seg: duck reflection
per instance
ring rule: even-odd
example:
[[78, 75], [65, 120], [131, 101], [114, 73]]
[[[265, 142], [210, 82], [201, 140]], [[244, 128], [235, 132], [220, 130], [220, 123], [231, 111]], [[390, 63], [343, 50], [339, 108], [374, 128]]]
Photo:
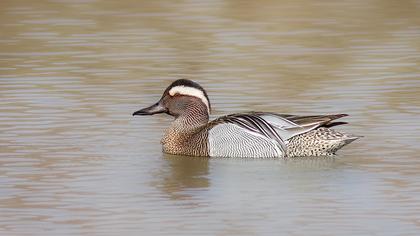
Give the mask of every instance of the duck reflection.
[[196, 157], [180, 156], [167, 154], [163, 154], [163, 159], [165, 163], [165, 167], [160, 170], [158, 181], [159, 181], [156, 186], [170, 198], [175, 200], [192, 199], [195, 191], [196, 190], [207, 189], [210, 185], [208, 176], [209, 174], [209, 158]]
[[298, 157], [288, 158], [284, 160], [284, 164], [290, 169], [296, 170], [300, 170], [300, 169], [305, 171], [310, 170], [314, 170], [331, 169], [335, 168], [339, 165], [341, 164], [340, 159], [336, 156], [322, 156], [318, 157]]

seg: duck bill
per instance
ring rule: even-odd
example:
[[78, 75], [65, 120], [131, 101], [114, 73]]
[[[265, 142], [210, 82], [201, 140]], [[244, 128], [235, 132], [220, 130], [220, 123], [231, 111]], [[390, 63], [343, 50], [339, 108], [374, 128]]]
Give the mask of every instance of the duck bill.
[[167, 109], [159, 102], [155, 104], [146, 108], [144, 108], [133, 113], [133, 116], [138, 115], [153, 115], [155, 114], [167, 112]]

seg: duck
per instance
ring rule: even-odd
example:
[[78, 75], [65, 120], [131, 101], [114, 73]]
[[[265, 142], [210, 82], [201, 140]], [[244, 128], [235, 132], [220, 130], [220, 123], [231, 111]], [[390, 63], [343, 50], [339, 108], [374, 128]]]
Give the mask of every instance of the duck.
[[337, 119], [347, 116], [347, 114], [314, 115], [304, 116], [255, 111], [238, 113], [222, 116], [209, 122], [211, 107], [209, 98], [205, 89], [197, 83], [188, 79], [178, 79], [170, 84], [164, 91], [159, 101], [152, 105], [134, 112], [132, 116], [143, 116], [164, 113], [173, 117], [173, 122], [166, 130], [161, 141], [163, 153], [188, 156], [207, 157], [269, 158], [307, 157], [318, 156], [334, 156], [337, 150], [361, 137], [337, 131], [331, 128], [338, 125], [347, 124], [346, 122], [336, 122]]

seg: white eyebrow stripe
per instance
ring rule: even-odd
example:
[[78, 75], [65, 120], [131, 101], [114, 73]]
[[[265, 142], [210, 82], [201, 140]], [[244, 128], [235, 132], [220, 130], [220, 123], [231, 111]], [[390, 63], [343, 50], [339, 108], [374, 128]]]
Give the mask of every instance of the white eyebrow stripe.
[[203, 92], [203, 91], [200, 90], [196, 88], [184, 86], [185, 85], [179, 85], [181, 86], [176, 86], [170, 89], [169, 94], [171, 96], [175, 96], [173, 95], [178, 94], [196, 97], [200, 99], [206, 106], [209, 113], [210, 113], [209, 101], [208, 100]]

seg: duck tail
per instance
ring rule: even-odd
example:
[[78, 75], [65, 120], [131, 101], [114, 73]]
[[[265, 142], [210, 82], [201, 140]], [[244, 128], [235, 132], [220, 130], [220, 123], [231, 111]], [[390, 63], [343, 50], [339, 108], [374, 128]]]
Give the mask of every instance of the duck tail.
[[364, 136], [351, 135], [353, 134], [340, 133], [342, 134], [342, 136], [336, 139], [336, 144], [334, 145], [332, 145], [332, 147], [330, 151], [333, 154], [340, 149], [345, 146], [362, 137]]
[[333, 155], [340, 149], [346, 145], [362, 137], [363, 136], [358, 136], [344, 133], [336, 131], [329, 128], [321, 127], [312, 131], [290, 138], [288, 145], [288, 156], [292, 157], [295, 156], [328, 156]]
[[342, 146], [349, 144], [354, 141], [358, 139], [364, 137], [362, 136], [354, 135], [350, 134], [346, 134], [343, 138], [343, 142], [346, 143]]

